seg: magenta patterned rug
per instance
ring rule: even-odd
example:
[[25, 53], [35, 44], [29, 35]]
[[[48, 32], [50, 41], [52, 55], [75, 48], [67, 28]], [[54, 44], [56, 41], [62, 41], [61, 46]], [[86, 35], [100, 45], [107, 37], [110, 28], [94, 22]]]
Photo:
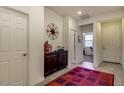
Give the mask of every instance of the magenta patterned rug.
[[107, 73], [94, 70], [84, 68], [80, 67], [77, 67], [68, 72], [64, 74], [52, 81], [47, 84], [47, 86], [113, 86], [114, 84], [114, 75], [112, 74]]

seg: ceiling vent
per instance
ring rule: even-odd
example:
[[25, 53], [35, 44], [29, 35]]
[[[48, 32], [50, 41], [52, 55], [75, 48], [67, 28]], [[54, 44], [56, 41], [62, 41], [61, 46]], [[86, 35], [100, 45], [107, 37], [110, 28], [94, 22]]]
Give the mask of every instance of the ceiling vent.
[[78, 16], [82, 19], [87, 19], [91, 17], [89, 14], [86, 14]]

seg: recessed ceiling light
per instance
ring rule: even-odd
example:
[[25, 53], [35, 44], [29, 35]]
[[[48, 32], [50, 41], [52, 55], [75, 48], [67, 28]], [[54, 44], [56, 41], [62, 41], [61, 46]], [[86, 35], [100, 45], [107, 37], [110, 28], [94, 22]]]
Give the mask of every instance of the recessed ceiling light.
[[86, 35], [86, 33], [83, 33], [83, 35]]
[[82, 11], [78, 11], [77, 14], [80, 14], [78, 15], [82, 14]]

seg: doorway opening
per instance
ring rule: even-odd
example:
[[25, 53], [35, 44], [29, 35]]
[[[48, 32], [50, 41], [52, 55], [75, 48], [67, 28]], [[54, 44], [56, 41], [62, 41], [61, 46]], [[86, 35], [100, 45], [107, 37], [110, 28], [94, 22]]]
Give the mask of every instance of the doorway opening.
[[82, 26], [82, 35], [83, 39], [82, 37], [83, 41], [82, 39], [82, 44], [83, 54], [82, 52], [83, 56], [83, 62], [89, 62], [93, 63], [93, 24], [90, 24]]
[[86, 32], [88, 33], [83, 33], [83, 38], [84, 36], [83, 42], [84, 40], [83, 48], [83, 52], [84, 62], [93, 62], [93, 32]]

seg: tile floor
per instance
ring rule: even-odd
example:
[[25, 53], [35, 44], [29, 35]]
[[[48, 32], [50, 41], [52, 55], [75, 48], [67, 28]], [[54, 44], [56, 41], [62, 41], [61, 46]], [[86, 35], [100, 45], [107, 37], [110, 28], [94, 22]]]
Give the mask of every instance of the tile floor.
[[103, 63], [97, 68], [95, 69], [97, 70], [109, 73], [114, 74], [114, 85], [117, 86], [124, 86], [124, 71], [121, 65], [120, 64], [112, 63], [105, 62]]
[[73, 64], [68, 68], [63, 69], [60, 71], [55, 72], [55, 73], [50, 75], [46, 77], [44, 81], [37, 85], [44, 85], [58, 77], [63, 74], [67, 72], [77, 66], [86, 67], [84, 68], [94, 69], [100, 71], [106, 72], [109, 73], [114, 74], [115, 78], [114, 76], [114, 84], [115, 86], [119, 86], [124, 85], [124, 72], [121, 65], [119, 64], [112, 63], [106, 62], [101, 63], [99, 67], [95, 68], [93, 67], [93, 63], [89, 62], [84, 62], [81, 64]]
[[93, 56], [91, 55], [84, 55], [84, 60], [82, 61], [87, 62], [92, 62], [93, 64]]

